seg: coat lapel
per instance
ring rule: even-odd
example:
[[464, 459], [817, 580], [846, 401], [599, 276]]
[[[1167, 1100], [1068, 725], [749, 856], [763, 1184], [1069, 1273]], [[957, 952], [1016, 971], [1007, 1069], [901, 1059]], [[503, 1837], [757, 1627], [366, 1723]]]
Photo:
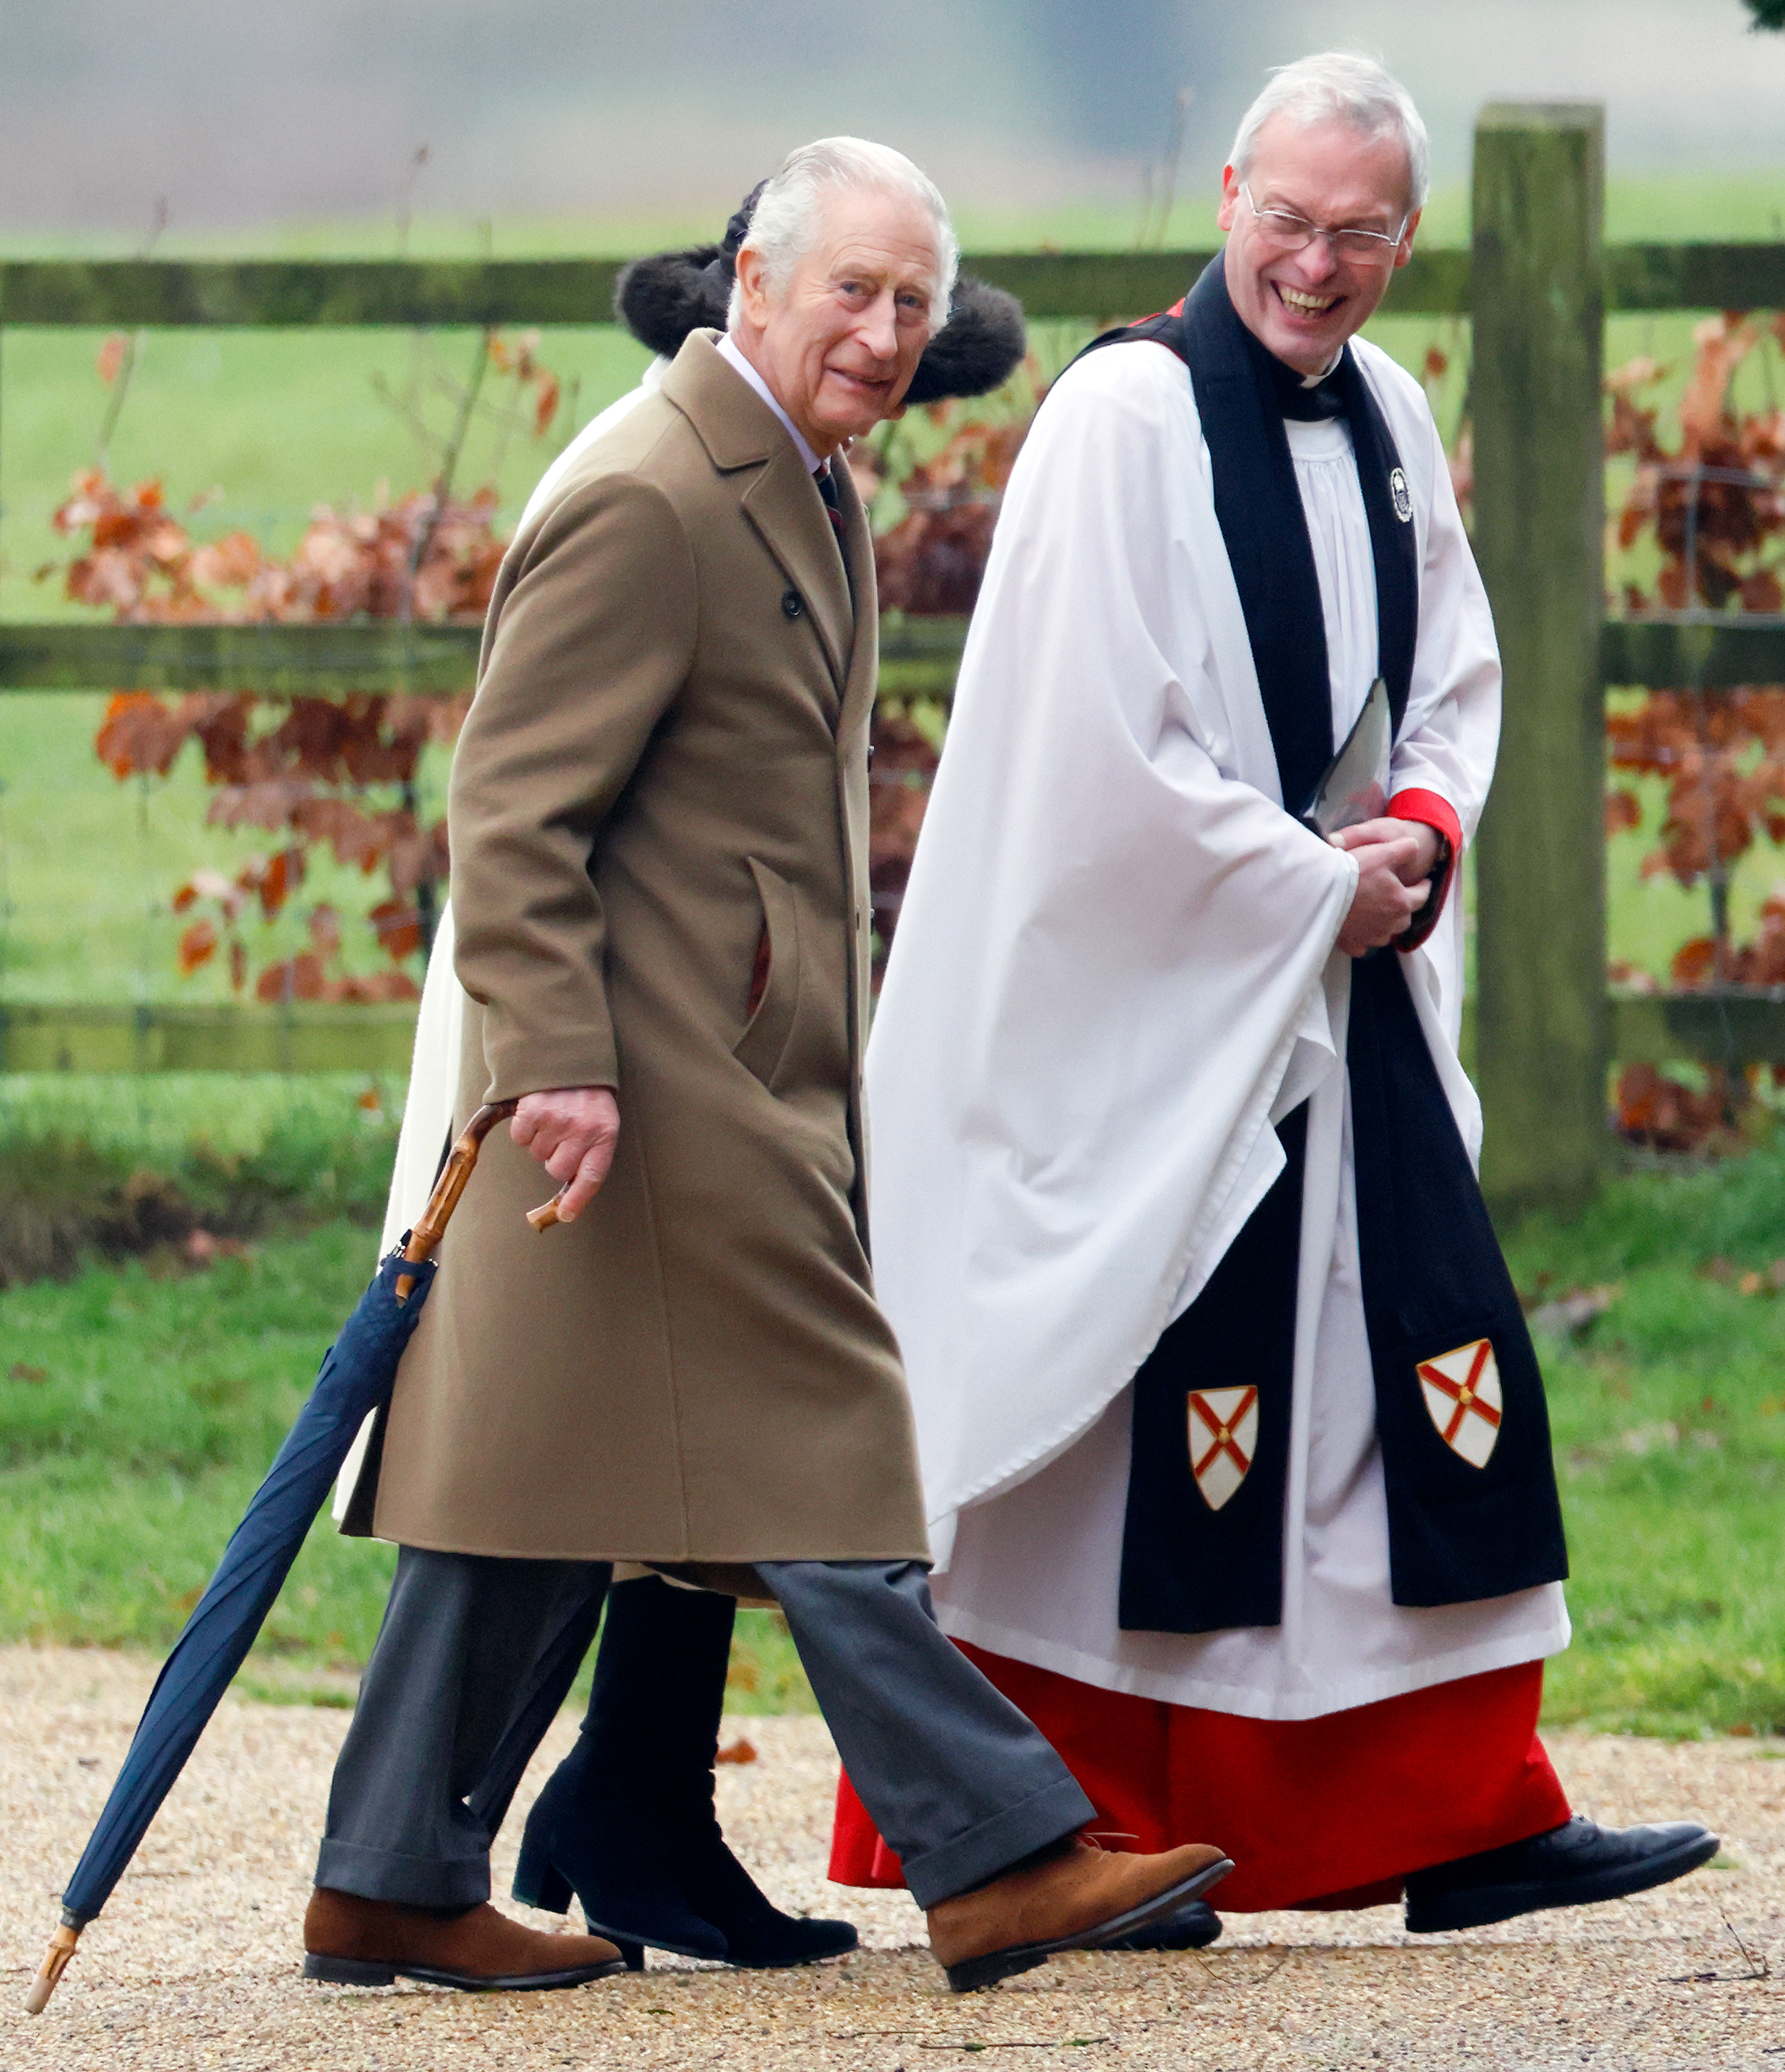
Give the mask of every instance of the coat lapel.
[[714, 349], [715, 334], [698, 330], [690, 335], [663, 382], [663, 393], [690, 418], [720, 472], [753, 471], [739, 494], [743, 513], [774, 558], [816, 631], [838, 700], [842, 699], [854, 638], [848, 586], [829, 517], [794, 446], [774, 413]]
[[847, 581], [830, 518], [796, 449], [760, 401], [739, 382], [742, 393], [774, 424], [781, 446], [742, 492], [742, 508], [796, 592], [818, 633], [839, 699], [842, 696], [853, 639], [851, 607]]

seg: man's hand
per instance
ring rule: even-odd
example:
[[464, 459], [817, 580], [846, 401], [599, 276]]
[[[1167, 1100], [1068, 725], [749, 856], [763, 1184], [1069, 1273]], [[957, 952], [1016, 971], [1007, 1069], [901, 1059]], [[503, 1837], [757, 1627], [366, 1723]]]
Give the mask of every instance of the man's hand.
[[620, 1131], [620, 1114], [614, 1093], [606, 1087], [582, 1087], [531, 1093], [521, 1098], [509, 1128], [512, 1140], [525, 1147], [565, 1189], [556, 1207], [559, 1222], [570, 1223], [598, 1191], [610, 1168]]
[[1378, 818], [1340, 831], [1330, 838], [1334, 845], [1354, 855], [1360, 872], [1352, 903], [1337, 939], [1339, 948], [1355, 959], [1405, 932], [1430, 894], [1427, 880], [1438, 861], [1439, 839], [1435, 830], [1420, 823]]
[[1442, 840], [1437, 830], [1424, 823], [1395, 818], [1378, 818], [1359, 823], [1337, 833], [1331, 839], [1333, 845], [1349, 851], [1364, 846], [1412, 839], [1417, 845], [1411, 870], [1400, 872], [1402, 882], [1411, 886], [1427, 882], [1438, 864]]

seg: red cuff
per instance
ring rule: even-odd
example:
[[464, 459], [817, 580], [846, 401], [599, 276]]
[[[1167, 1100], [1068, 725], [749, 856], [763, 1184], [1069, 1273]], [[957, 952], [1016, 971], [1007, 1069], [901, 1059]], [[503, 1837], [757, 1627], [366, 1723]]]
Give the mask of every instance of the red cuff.
[[1442, 795], [1422, 788], [1407, 788], [1394, 795], [1388, 806], [1388, 816], [1427, 825], [1444, 838], [1449, 848], [1446, 861], [1433, 879], [1432, 891], [1406, 932], [1396, 939], [1396, 948], [1406, 953], [1417, 949], [1431, 935], [1443, 910], [1459, 862], [1462, 845], [1460, 823], [1454, 807]]

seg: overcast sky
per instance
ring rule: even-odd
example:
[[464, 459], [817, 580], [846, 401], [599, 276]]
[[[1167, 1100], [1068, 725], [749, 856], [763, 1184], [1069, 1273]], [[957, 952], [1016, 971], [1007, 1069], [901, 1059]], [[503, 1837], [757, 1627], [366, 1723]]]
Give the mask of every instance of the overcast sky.
[[0, 0], [0, 227], [142, 229], [159, 195], [183, 227], [392, 212], [416, 145], [430, 146], [415, 194], [418, 209], [479, 216], [565, 210], [724, 210], [795, 140], [837, 129], [876, 136], [910, 150], [959, 205], [988, 208], [1135, 194], [1142, 164], [1159, 156], [1179, 85], [1193, 89], [1184, 189], [1206, 185], [1265, 66], [1326, 45], [1373, 49], [1403, 78], [1427, 116], [1440, 183], [1464, 176], [1473, 112], [1488, 98], [1591, 98], [1607, 102], [1613, 169], [1779, 166], [1785, 189], [1785, 36], [1755, 36], [1739, 0]]

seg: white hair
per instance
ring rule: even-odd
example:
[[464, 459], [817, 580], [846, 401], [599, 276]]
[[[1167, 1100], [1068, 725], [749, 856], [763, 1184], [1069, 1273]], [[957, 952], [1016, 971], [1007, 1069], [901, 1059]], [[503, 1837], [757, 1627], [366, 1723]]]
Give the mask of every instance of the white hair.
[[1382, 66], [1369, 57], [1331, 51], [1310, 56], [1273, 70], [1269, 82], [1242, 117], [1229, 160], [1241, 180], [1249, 173], [1261, 128], [1275, 116], [1286, 115], [1300, 128], [1329, 120], [1344, 123], [1367, 136], [1393, 135], [1402, 144], [1407, 162], [1409, 213], [1422, 209], [1430, 188], [1430, 149], [1427, 129], [1411, 97]]
[[[826, 198], [838, 189], [896, 194], [921, 205], [935, 227], [938, 277], [929, 311], [932, 334], [946, 324], [958, 267], [959, 246], [943, 198], [933, 183], [908, 157], [887, 146], [848, 136], [819, 140], [794, 150], [761, 191], [742, 249], [755, 251], [761, 260], [768, 292], [778, 297], [786, 287], [800, 260], [816, 247], [822, 234]], [[734, 281], [727, 322], [734, 325], [742, 309], [741, 287]]]

